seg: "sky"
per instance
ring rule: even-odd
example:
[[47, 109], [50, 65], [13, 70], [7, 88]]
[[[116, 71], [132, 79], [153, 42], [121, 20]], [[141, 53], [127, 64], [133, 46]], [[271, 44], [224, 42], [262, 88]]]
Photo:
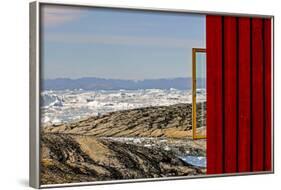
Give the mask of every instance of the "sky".
[[197, 14], [187, 14], [155, 12], [148, 12], [132, 10], [109, 9], [103, 8], [77, 7], [53, 5], [45, 5], [42, 7], [41, 28], [42, 75], [43, 79], [66, 78], [99, 77], [99, 78], [122, 79], [137, 80], [167, 78], [186, 77], [191, 77], [192, 59], [192, 47], [205, 48], [205, 16]]

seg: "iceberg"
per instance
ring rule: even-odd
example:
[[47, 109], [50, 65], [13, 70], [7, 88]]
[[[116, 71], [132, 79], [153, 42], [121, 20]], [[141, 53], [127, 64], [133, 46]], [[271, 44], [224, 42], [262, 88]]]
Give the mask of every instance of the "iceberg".
[[[167, 106], [182, 103], [192, 103], [192, 90], [180, 90], [173, 88], [170, 89], [149, 89], [127, 90], [123, 89], [119, 90], [97, 90], [93, 91], [81, 90], [59, 90], [45, 91], [41, 92], [41, 110], [42, 116], [41, 123], [46, 123], [71, 122], [78, 118], [84, 118], [95, 115], [100, 115], [116, 111], [132, 109], [153, 106]], [[200, 93], [197, 97], [197, 101], [206, 101], [204, 89], [199, 89]]]

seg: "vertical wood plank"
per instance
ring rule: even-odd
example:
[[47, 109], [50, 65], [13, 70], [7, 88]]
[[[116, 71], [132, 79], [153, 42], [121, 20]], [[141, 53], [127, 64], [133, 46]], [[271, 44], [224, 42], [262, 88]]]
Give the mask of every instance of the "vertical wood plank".
[[207, 174], [218, 174], [223, 172], [223, 144], [222, 113], [222, 74], [222, 17], [220, 16], [206, 15], [206, 41], [207, 63], [207, 127]]
[[271, 146], [272, 142], [271, 140], [272, 114], [271, 99], [272, 95], [271, 78], [272, 78], [271, 69], [271, 62], [272, 64], [271, 57], [271, 47], [271, 19], [264, 19], [264, 57], [264, 64], [265, 74], [264, 72], [265, 80], [265, 90], [265, 120], [265, 148], [265, 160], [264, 162], [265, 166], [264, 170], [268, 171], [272, 170], [272, 165], [271, 167], [272, 159], [272, 150]]
[[237, 35], [236, 17], [226, 16], [224, 19], [224, 48], [223, 46], [224, 52], [224, 56], [223, 76], [224, 84], [223, 88], [224, 110], [223, 109], [224, 115], [223, 123], [224, 129], [224, 160], [225, 158], [224, 165], [224, 169], [226, 173], [232, 173], [236, 172], [237, 166], [237, 52], [236, 33]]
[[262, 29], [263, 23], [262, 19], [258, 18], [254, 18], [252, 21], [252, 98], [251, 96], [252, 104], [252, 167], [253, 171], [262, 171], [264, 167], [263, 161], [264, 161], [264, 121], [264, 101], [263, 90], [264, 92], [263, 84], [264, 86], [263, 79], [263, 36]]
[[238, 101], [239, 107], [238, 128], [239, 126], [238, 133], [238, 172], [249, 172], [251, 168], [251, 133], [250, 128], [251, 124], [250, 113], [251, 108], [250, 107], [250, 99], [251, 101], [250, 92], [251, 85], [250, 82], [251, 59], [250, 54], [250, 19], [245, 17], [243, 18], [239, 18], [239, 28], [238, 34], [239, 38], [238, 47], [239, 62], [238, 60], [239, 68], [239, 78], [238, 76], [239, 90]]

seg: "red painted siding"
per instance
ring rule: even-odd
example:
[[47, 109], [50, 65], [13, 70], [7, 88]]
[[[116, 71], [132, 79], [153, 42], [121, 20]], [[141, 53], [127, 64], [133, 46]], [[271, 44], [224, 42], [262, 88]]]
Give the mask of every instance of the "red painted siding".
[[250, 90], [251, 86], [250, 81], [251, 62], [250, 51], [250, 18], [239, 18], [239, 47], [238, 45], [239, 57], [239, 78], [238, 76], [239, 83], [239, 87], [238, 92], [239, 90], [238, 102], [239, 106], [238, 129], [239, 133], [238, 134], [238, 172], [249, 172], [251, 167], [250, 162], [251, 164], [251, 138], [250, 129], [251, 125], [250, 102], [251, 98], [250, 97]]
[[[207, 16], [207, 26], [208, 30], [206, 38], [207, 42], [206, 50], [207, 54], [207, 92], [207, 125], [212, 126], [212, 127], [207, 129], [207, 142], [208, 146], [207, 151], [207, 156], [208, 160], [207, 165], [208, 169], [207, 172], [212, 174], [217, 173], [222, 173], [223, 165], [223, 146], [222, 137], [223, 133], [222, 124], [222, 111], [223, 113], [222, 104], [222, 91], [217, 89], [222, 89], [222, 58], [221, 54], [222, 50], [222, 24], [221, 26], [222, 20], [220, 16]], [[219, 108], [214, 112], [213, 110], [209, 110], [209, 108], [213, 109], [215, 107]], [[209, 143], [209, 138], [211, 140]]]
[[224, 20], [224, 64], [223, 68], [224, 68], [223, 72], [224, 78], [223, 94], [224, 98], [224, 125], [223, 123], [224, 129], [224, 144], [225, 142], [224, 151], [224, 157], [225, 161], [224, 164], [225, 172], [230, 173], [236, 172], [237, 164], [237, 104], [237, 50], [237, 39], [236, 41], [237, 30], [236, 17], [225, 17]]
[[272, 126], [271, 98], [272, 94], [271, 83], [271, 52], [271, 19], [222, 16], [217, 16], [207, 15], [206, 20], [206, 36], [207, 41], [206, 45], [207, 59], [207, 174], [243, 172], [272, 170], [271, 132]]
[[269, 171], [273, 169], [271, 165], [272, 161], [271, 154], [271, 145], [272, 143], [271, 138], [272, 130], [271, 132], [272, 120], [271, 97], [271, 93], [268, 92], [272, 92], [271, 81], [272, 76], [271, 71], [271, 62], [272, 64], [271, 57], [272, 52], [271, 41], [271, 20], [269, 19], [265, 19], [264, 22], [264, 45], [265, 49], [264, 53], [265, 59], [265, 68], [265, 98], [265, 170]]

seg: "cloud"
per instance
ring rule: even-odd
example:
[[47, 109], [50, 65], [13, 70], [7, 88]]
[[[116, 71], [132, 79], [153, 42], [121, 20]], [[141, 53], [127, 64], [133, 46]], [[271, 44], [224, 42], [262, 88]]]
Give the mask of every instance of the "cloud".
[[72, 7], [60, 6], [56, 6], [46, 5], [42, 7], [42, 19], [43, 25], [48, 27], [57, 26], [64, 23], [69, 22], [74, 20], [79, 19], [82, 13], [81, 9]]
[[134, 36], [107, 35], [95, 35], [75, 34], [50, 34], [46, 35], [46, 42], [62, 43], [79, 44], [99, 44], [118, 45], [122, 45], [145, 46], [161, 47], [166, 48], [164, 47], [172, 48], [182, 48], [199, 47], [203, 47], [204, 45], [202, 41], [202, 40], [191, 39], [183, 38], [161, 37]]

